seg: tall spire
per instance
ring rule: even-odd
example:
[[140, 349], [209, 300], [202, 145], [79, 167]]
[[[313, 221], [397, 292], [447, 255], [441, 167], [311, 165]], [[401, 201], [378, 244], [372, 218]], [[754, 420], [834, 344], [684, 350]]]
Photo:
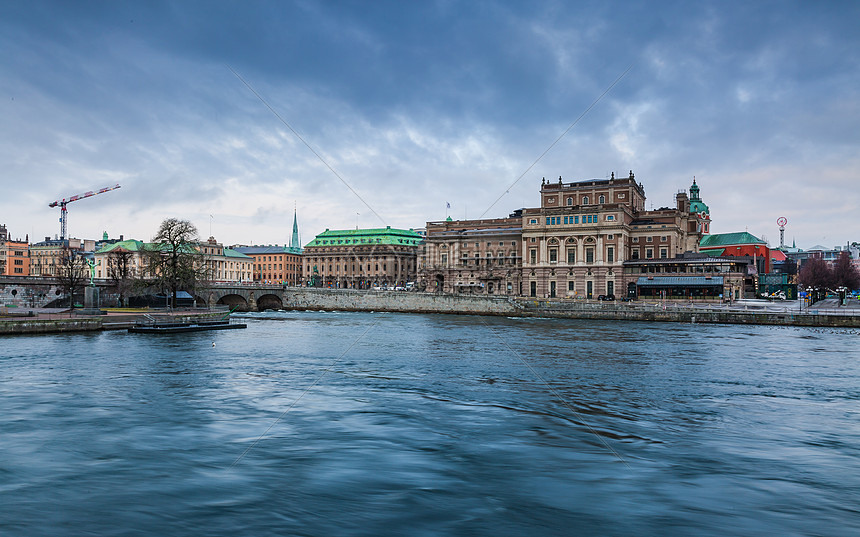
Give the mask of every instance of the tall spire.
[[297, 209], [294, 209], [294, 220], [293, 224], [292, 235], [290, 243], [290, 248], [301, 248], [300, 240], [297, 221]]

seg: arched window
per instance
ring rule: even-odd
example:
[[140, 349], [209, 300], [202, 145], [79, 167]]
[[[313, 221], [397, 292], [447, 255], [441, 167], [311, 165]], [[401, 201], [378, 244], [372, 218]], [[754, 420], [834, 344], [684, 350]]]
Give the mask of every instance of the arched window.
[[605, 197], [604, 195], [600, 195], [599, 198], [599, 204], [604, 204], [605, 202]]
[[588, 205], [589, 203], [589, 197], [587, 196], [583, 196], [582, 200], [582, 204], [584, 205]]
[[568, 206], [572, 206], [573, 204], [573, 199], [572, 197], [568, 197], [566, 200], [566, 205]]

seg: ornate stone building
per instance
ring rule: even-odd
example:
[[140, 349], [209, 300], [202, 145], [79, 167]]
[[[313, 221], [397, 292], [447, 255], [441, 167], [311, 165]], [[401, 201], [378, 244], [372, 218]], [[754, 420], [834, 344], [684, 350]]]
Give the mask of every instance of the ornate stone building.
[[518, 295], [522, 293], [521, 284], [521, 263], [522, 211], [516, 211], [507, 218], [457, 221], [428, 222], [424, 249], [419, 270], [420, 287], [430, 292], [450, 293]]
[[697, 252], [699, 239], [708, 231], [709, 219], [708, 208], [700, 201], [695, 181], [691, 188], [692, 200], [684, 191], [676, 194], [676, 207], [645, 210], [645, 191], [641, 183], [637, 183], [631, 170], [629, 177], [594, 180], [564, 183], [560, 176], [558, 182], [541, 182], [541, 207], [523, 210], [522, 241], [522, 277], [525, 295], [539, 297], [571, 297], [591, 299], [603, 295], [635, 294], [636, 281], [625, 276], [622, 263], [628, 259], [666, 259], [688, 251]]
[[[200, 253], [199, 262], [206, 267], [206, 279], [221, 282], [252, 282], [253, 258], [224, 246], [211, 237], [205, 242], [196, 243], [190, 253], [196, 251]], [[145, 250], [157, 250], [160, 246], [155, 243], [146, 243], [137, 240], [129, 239], [106, 244], [94, 253], [96, 278], [111, 278], [111, 264], [119, 262], [114, 255], [121, 253], [127, 253], [128, 273], [129, 277], [139, 277], [146, 276], [148, 263]]]
[[46, 237], [44, 241], [33, 244], [29, 246], [30, 266], [30, 276], [55, 277], [60, 274], [60, 267], [64, 262], [64, 257], [70, 254], [91, 257], [95, 249], [95, 241], [88, 239], [53, 239]]
[[322, 287], [366, 289], [378, 286], [399, 286], [415, 280], [417, 267], [417, 251], [423, 238], [413, 230], [394, 229], [389, 226], [383, 229], [326, 230], [305, 246], [303, 256], [303, 278], [305, 285]]

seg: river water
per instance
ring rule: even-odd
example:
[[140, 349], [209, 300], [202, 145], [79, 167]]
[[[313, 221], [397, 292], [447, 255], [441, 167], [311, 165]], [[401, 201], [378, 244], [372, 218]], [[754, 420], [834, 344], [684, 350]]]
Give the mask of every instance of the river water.
[[293, 312], [246, 315], [247, 330], [156, 336], [118, 332], [2, 338], [0, 352], [0, 535], [297, 535], [320, 536], [351, 535], [860, 535], [860, 368], [857, 330], [358, 313]]

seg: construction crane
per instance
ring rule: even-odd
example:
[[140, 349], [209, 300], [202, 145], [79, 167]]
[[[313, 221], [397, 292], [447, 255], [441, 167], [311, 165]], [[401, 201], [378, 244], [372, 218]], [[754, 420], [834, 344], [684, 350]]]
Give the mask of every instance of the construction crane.
[[66, 237], [67, 225], [67, 204], [75, 201], [120, 188], [119, 184], [102, 188], [96, 191], [90, 191], [52, 202], [48, 207], [55, 207], [59, 206], [61, 209], [61, 218], [60, 216], [61, 229], [60, 240], [64, 240]]

